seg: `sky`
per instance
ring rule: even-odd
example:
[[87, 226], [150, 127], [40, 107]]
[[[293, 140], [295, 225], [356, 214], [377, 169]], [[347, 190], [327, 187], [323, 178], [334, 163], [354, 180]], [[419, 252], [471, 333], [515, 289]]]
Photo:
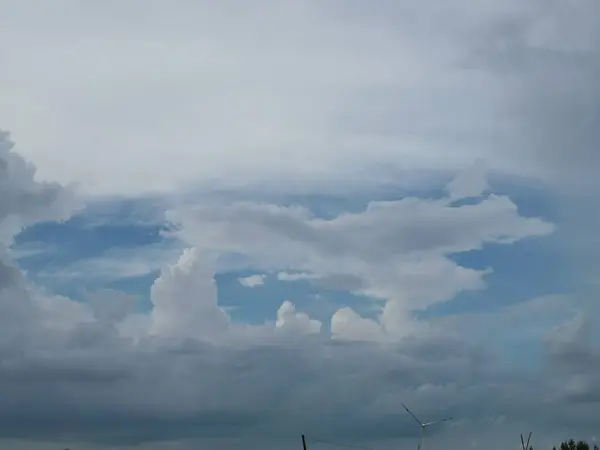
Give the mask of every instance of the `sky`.
[[424, 422], [451, 416], [454, 420], [427, 429], [427, 448], [519, 449], [519, 434], [531, 431], [533, 448], [550, 448], [569, 437], [595, 442], [600, 425], [600, 335], [597, 331], [600, 211], [598, 198], [600, 161], [600, 32], [595, 22], [600, 6], [595, 0], [467, 1], [344, 0], [282, 2], [121, 0], [117, 2], [0, 0], [0, 392], [0, 448], [183, 449], [300, 448], [303, 433], [311, 450], [333, 448], [326, 441], [384, 450], [418, 445], [419, 428], [402, 407], [403, 402]]

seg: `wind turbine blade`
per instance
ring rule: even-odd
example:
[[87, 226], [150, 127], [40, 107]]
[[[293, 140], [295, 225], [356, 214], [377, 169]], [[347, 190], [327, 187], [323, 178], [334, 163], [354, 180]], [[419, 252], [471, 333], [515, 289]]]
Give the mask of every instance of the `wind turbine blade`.
[[531, 437], [532, 432], [530, 432], [527, 440], [527, 446], [526, 444], [525, 450], [529, 450], [529, 445]]
[[452, 420], [452, 418], [445, 418], [440, 420], [429, 422], [421, 425], [424, 427], [439, 423], [440, 423]]
[[522, 433], [520, 436], [522, 445], [522, 450], [526, 450], [525, 448], [525, 444]]
[[421, 427], [425, 426], [408, 408], [403, 404], [401, 402], [401, 404], [403, 407], [411, 416]]

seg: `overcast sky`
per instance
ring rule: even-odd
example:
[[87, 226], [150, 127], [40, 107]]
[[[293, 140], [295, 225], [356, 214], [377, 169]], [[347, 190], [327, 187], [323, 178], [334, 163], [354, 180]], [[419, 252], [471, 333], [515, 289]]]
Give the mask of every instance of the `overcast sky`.
[[56, 1], [0, 0], [0, 299], [0, 448], [275, 448], [299, 446], [305, 432], [311, 449], [326, 450], [326, 440], [382, 449], [417, 446], [419, 430], [400, 405], [405, 402], [425, 421], [451, 416], [456, 420], [428, 431], [428, 447], [518, 449], [520, 433], [534, 432], [533, 447], [549, 449], [568, 436], [593, 441], [600, 427], [600, 333], [596, 332], [598, 312], [600, 145], [600, 3], [593, 0], [319, 1]]

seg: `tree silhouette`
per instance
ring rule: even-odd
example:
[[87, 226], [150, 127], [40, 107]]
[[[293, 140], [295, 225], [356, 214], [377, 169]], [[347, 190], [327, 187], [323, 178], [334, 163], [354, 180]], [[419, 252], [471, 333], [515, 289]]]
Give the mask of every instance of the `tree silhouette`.
[[[576, 442], [573, 438], [568, 440], [564, 441], [559, 445], [559, 450], [590, 450], [590, 446], [587, 442], [580, 440]], [[593, 445], [593, 450], [600, 450], [597, 445]], [[557, 448], [553, 446], [553, 450], [557, 450]]]

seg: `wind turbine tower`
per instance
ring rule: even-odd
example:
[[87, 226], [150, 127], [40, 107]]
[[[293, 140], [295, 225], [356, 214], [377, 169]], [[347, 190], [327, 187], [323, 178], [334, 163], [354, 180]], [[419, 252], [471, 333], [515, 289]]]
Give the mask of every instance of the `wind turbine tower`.
[[418, 424], [420, 428], [420, 440], [418, 450], [424, 450], [424, 436], [425, 428], [432, 425], [452, 420], [452, 418], [445, 418], [440, 420], [424, 423], [419, 420], [413, 412], [412, 412], [403, 404], [401, 404], [403, 407]]

